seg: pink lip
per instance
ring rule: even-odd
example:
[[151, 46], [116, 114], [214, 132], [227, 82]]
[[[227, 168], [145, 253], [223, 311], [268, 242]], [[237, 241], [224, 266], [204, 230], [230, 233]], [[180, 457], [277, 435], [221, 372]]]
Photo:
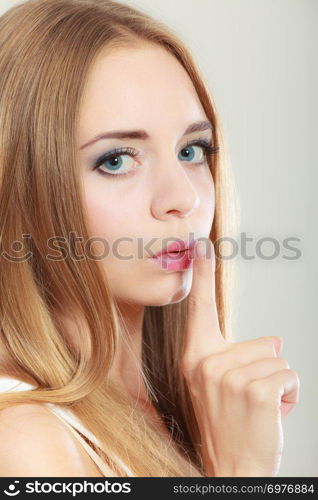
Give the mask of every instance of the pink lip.
[[190, 242], [180, 241], [174, 242], [168, 245], [167, 248], [160, 252], [159, 252], [153, 257], [151, 259], [165, 269], [174, 271], [178, 271], [187, 269], [192, 266], [193, 253], [193, 249], [195, 244], [195, 240]]
[[155, 258], [156, 258], [163, 254], [174, 252], [179, 252], [193, 248], [195, 243], [195, 240], [188, 242], [180, 240], [181, 241], [176, 241], [171, 243], [163, 250], [157, 253], [154, 257]]

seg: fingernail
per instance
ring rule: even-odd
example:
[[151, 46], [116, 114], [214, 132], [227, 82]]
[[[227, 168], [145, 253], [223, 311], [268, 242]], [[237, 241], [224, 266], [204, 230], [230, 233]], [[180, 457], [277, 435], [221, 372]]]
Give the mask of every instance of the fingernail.
[[201, 240], [196, 245], [195, 249], [196, 255], [199, 259], [203, 259], [206, 258], [207, 250], [207, 246], [206, 242]]

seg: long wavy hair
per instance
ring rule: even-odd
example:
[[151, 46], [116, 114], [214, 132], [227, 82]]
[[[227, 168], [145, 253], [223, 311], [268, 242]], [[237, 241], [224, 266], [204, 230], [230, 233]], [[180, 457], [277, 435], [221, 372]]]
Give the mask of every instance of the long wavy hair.
[[[236, 235], [238, 203], [224, 138], [212, 98], [199, 68], [176, 33], [142, 11], [111, 0], [29, 0], [11, 8], [0, 17], [0, 265], [0, 375], [14, 377], [37, 386], [34, 390], [0, 394], [0, 409], [22, 403], [52, 403], [71, 410], [96, 437], [101, 445], [91, 444], [104, 461], [120, 476], [128, 476], [120, 461], [127, 464], [135, 476], [205, 476], [200, 446], [200, 434], [187, 386], [179, 368], [184, 326], [187, 315], [187, 298], [178, 303], [158, 307], [146, 306], [143, 327], [142, 364], [139, 368], [151, 397], [168, 430], [169, 440], [154, 424], [143, 410], [134, 406], [108, 378], [119, 340], [124, 339], [129, 350], [129, 334], [105, 279], [100, 263], [94, 259], [72, 259], [68, 251], [64, 259], [47, 258], [47, 242], [56, 234], [67, 242], [72, 231], [84, 238], [76, 243], [78, 251], [85, 255], [84, 243], [90, 236], [83, 202], [77, 140], [79, 116], [83, 94], [90, 70], [100, 53], [118, 47], [131, 47], [145, 42], [162, 46], [182, 64], [192, 81], [208, 118], [213, 125], [213, 141], [220, 151], [208, 160], [215, 186], [216, 204], [210, 239], [216, 246], [223, 236]], [[232, 339], [233, 264], [217, 257], [216, 276], [216, 296], [220, 327], [224, 338]], [[80, 317], [84, 324], [78, 321], [78, 343], [65, 330], [61, 318], [65, 310], [77, 311], [74, 322]]]

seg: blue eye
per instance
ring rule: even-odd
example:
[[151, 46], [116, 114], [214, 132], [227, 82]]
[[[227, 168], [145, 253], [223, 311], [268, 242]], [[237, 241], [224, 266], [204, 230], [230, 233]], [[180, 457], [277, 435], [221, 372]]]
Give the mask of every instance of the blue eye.
[[120, 170], [120, 173], [117, 175], [124, 175], [129, 171], [129, 167], [133, 165], [134, 162], [132, 157], [130, 155], [126, 154], [117, 154], [116, 156], [112, 156], [107, 159], [104, 160], [102, 164], [106, 166], [110, 171], [116, 171]]
[[[118, 178], [125, 175], [129, 175], [137, 169], [134, 167], [135, 159], [141, 155], [134, 148], [119, 148], [105, 154], [96, 161], [94, 167], [100, 174], [115, 178]], [[209, 157], [218, 152], [219, 148], [212, 146], [212, 143], [204, 139], [198, 139], [190, 142], [184, 146], [178, 156], [181, 161], [189, 162], [194, 165], [202, 165], [206, 163]], [[105, 167], [108, 171], [104, 171]]]
[[[192, 161], [195, 156], [195, 150], [197, 150], [198, 154], [195, 162], [193, 163], [198, 163], [200, 164], [206, 160], [206, 155], [204, 149], [200, 146], [198, 146], [190, 145], [182, 149], [180, 154], [183, 152], [186, 152], [183, 154], [185, 157], [185, 161]], [[182, 161], [183, 159], [182, 157], [181, 159], [179, 154], [179, 157]]]
[[[136, 169], [133, 167], [134, 163], [134, 159], [139, 156], [138, 152], [132, 148], [119, 148], [107, 153], [97, 160], [94, 167], [97, 171], [103, 175], [107, 175], [113, 177], [117, 177], [130, 174], [131, 171]], [[108, 172], [100, 168], [105, 166]], [[119, 172], [115, 174], [109, 172]]]

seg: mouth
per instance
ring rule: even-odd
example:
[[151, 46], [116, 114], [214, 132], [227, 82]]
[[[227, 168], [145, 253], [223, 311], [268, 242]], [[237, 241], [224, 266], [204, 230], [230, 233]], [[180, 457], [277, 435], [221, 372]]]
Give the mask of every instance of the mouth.
[[186, 254], [185, 253], [189, 254], [193, 249], [195, 244], [195, 240], [193, 240], [189, 242], [183, 241], [177, 241], [170, 244], [163, 250], [159, 252], [155, 255], [150, 258], [152, 258], [157, 259], [155, 258], [166, 257], [171, 256], [175, 258], [178, 256], [182, 257]]
[[164, 249], [149, 259], [158, 266], [164, 270], [169, 272], [184, 271], [192, 267], [194, 257], [193, 253], [196, 240], [189, 241], [177, 241], [170, 244]]

